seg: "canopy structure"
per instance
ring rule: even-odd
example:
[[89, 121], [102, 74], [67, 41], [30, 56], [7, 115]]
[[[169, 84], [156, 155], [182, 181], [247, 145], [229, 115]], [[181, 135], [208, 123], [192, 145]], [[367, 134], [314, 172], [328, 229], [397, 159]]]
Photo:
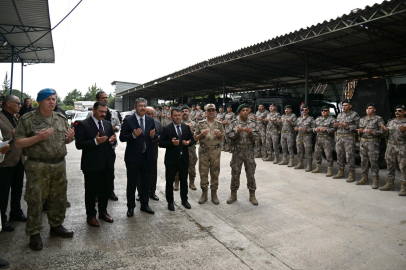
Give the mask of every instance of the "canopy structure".
[[184, 95], [195, 95], [202, 96], [210, 93], [219, 94], [265, 89], [277, 89], [281, 87], [294, 87], [305, 86], [309, 84], [336, 83], [351, 79], [382, 77], [406, 74], [406, 0], [393, 0], [355, 10], [338, 18], [303, 29], [245, 48], [216, 57], [118, 93], [133, 98], [140, 96], [147, 98], [157, 97], [168, 100], [174, 99]]
[[[11, 63], [11, 86], [10, 93], [12, 93], [14, 65], [14, 62], [21, 62], [22, 66], [21, 72], [23, 72], [23, 64], [44, 63], [55, 63], [54, 50], [48, 4], [48, 0], [0, 0], [0, 63]], [[23, 88], [23, 73], [21, 77], [22, 77], [21, 88]]]

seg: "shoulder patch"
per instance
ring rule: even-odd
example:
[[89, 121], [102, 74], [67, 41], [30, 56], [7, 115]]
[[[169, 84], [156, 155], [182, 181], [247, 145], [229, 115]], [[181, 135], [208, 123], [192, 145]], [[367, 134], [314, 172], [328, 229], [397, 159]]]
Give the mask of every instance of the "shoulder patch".
[[27, 119], [33, 116], [36, 111], [37, 110], [32, 110], [34, 111], [31, 111], [27, 113], [26, 112], [23, 116], [22, 115], [20, 119]]
[[65, 119], [66, 120], [67, 120], [66, 116], [63, 114], [59, 112], [54, 112], [56, 115], [61, 117]]

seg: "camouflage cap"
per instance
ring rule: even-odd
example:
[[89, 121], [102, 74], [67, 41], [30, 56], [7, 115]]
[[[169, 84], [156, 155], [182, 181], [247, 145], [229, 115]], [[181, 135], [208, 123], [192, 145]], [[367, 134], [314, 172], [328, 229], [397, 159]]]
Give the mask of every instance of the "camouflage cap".
[[406, 106], [404, 105], [398, 105], [394, 107], [396, 108], [394, 109], [401, 109], [406, 110]]
[[216, 108], [215, 104], [210, 103], [206, 105], [206, 110], [212, 109], [216, 110]]
[[376, 107], [375, 103], [368, 103], [365, 108], [366, 109], [371, 106], [373, 106], [375, 109]]
[[244, 108], [250, 108], [250, 106], [249, 105], [244, 103], [244, 104], [239, 105], [239, 107], [237, 109], [236, 113], [238, 113]]
[[187, 105], [183, 105], [180, 109], [180, 110], [184, 110], [187, 109], [188, 111], [189, 107]]
[[346, 99], [342, 101], [342, 104], [346, 103], [351, 104], [351, 101], [348, 99]]
[[292, 106], [291, 105], [287, 105], [283, 108], [285, 109], [289, 108], [292, 109]]

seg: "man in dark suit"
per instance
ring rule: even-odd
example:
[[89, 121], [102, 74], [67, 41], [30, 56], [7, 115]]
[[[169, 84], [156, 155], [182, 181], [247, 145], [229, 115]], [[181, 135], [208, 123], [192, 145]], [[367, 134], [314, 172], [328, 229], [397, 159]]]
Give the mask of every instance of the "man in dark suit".
[[[154, 119], [155, 126], [156, 132], [154, 132], [158, 135], [157, 139], [156, 139], [152, 141], [153, 145], [153, 151], [154, 157], [150, 174], [149, 183], [149, 197], [154, 200], [159, 201], [159, 198], [155, 195], [156, 190], [157, 180], [157, 171], [158, 151], [158, 146], [159, 136], [161, 132], [161, 124], [158, 120]], [[147, 115], [152, 118], [154, 117], [154, 113], [155, 109], [152, 107], [147, 107], [146, 114]]]
[[189, 125], [181, 123], [181, 113], [180, 109], [175, 108], [171, 110], [171, 118], [173, 122], [163, 128], [159, 140], [159, 147], [166, 148], [165, 158], [166, 174], [166, 187], [165, 191], [168, 204], [168, 209], [171, 211], [175, 211], [174, 206], [173, 185], [176, 173], [179, 173], [180, 187], [180, 193], [183, 206], [188, 209], [191, 209], [187, 196], [188, 192], [187, 179], [188, 175], [189, 159], [188, 147], [192, 146], [194, 143], [193, 137]]
[[7, 216], [6, 214], [9, 201], [10, 188], [11, 190], [11, 200], [10, 204], [11, 208], [9, 221], [15, 221], [26, 222], [27, 218], [21, 209], [21, 199], [23, 186], [24, 172], [23, 164], [25, 160], [24, 156], [22, 154], [22, 149], [17, 149], [14, 144], [14, 139], [15, 129], [17, 125], [17, 119], [13, 116], [20, 111], [21, 105], [19, 98], [13, 95], [7, 95], [3, 101], [3, 109], [0, 113], [0, 130], [4, 140], [11, 140], [10, 144], [10, 148], [6, 153], [4, 161], [0, 165], [0, 203], [2, 226], [2, 231], [13, 231], [14, 227], [9, 223], [7, 221]]
[[92, 112], [92, 116], [80, 122], [75, 130], [76, 144], [76, 149], [82, 149], [81, 168], [84, 174], [85, 182], [85, 202], [87, 218], [87, 222], [90, 226], [99, 227], [99, 223], [96, 217], [95, 201], [96, 193], [98, 196], [98, 202], [99, 218], [111, 223], [115, 220], [107, 213], [108, 198], [110, 191], [110, 181], [111, 171], [114, 170], [115, 153], [113, 148], [116, 144], [116, 136], [109, 121], [104, 120], [107, 112], [107, 104], [99, 101], [94, 104]]
[[154, 119], [145, 115], [146, 111], [147, 103], [145, 99], [140, 97], [135, 100], [134, 107], [136, 112], [135, 114], [125, 118], [120, 133], [120, 142], [127, 142], [124, 159], [126, 164], [127, 172], [127, 208], [128, 206], [127, 216], [131, 218], [134, 214], [135, 202], [135, 192], [137, 185], [141, 204], [141, 211], [151, 214], [155, 213], [149, 206], [149, 178], [152, 165], [154, 158], [152, 141], [157, 139], [158, 137], [155, 131], [155, 126]]

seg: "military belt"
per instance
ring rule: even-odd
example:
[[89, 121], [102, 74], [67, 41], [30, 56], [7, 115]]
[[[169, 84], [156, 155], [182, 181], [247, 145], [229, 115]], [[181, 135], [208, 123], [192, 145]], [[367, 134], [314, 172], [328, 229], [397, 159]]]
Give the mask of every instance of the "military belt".
[[280, 131], [283, 133], [293, 133], [290, 131]]
[[331, 139], [332, 136], [328, 134], [326, 135], [317, 134], [318, 139], [319, 138], [323, 138], [330, 137]]
[[235, 145], [236, 148], [241, 149], [249, 149], [253, 147], [250, 145]]
[[372, 138], [370, 139], [364, 138], [359, 139], [362, 141], [369, 142], [377, 142], [380, 140], [377, 138]]
[[388, 144], [395, 145], [406, 145], [406, 141], [394, 141], [390, 140], [389, 139]]
[[350, 133], [352, 134], [337, 134], [337, 137], [354, 137], [354, 134]]
[[38, 162], [50, 164], [57, 164], [63, 161], [64, 161], [65, 158], [63, 157], [58, 158], [46, 159], [33, 158], [29, 157], [28, 160]]
[[215, 149], [220, 148], [220, 144], [213, 146], [207, 146], [203, 144], [200, 144], [200, 148], [201, 147], [205, 149], [211, 150]]
[[298, 136], [301, 137], [311, 136], [313, 134], [311, 133], [299, 133]]

